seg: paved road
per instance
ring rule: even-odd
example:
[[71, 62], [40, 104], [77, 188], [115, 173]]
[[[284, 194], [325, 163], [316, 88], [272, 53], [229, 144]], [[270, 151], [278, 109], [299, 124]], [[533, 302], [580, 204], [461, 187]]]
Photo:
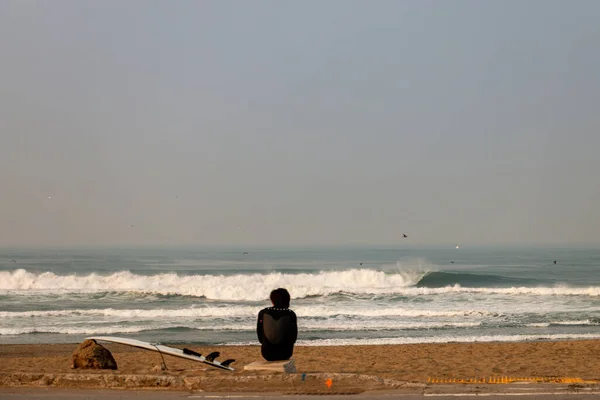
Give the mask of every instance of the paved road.
[[595, 386], [579, 387], [560, 385], [505, 385], [487, 386], [435, 385], [420, 391], [411, 390], [407, 391], [367, 392], [356, 395], [291, 395], [252, 393], [243, 394], [237, 393], [224, 394], [220, 393], [166, 391], [150, 390], [143, 391], [115, 390], [78, 389], [38, 388], [0, 388], [0, 400], [27, 400], [31, 399], [50, 400], [70, 400], [74, 399], [89, 400], [217, 400], [254, 400], [263, 398], [276, 399], [305, 400], [338, 400], [342, 399], [363, 400], [390, 400], [394, 399], [409, 400], [455, 400], [459, 398], [489, 397], [493, 400], [499, 399], [522, 400], [571, 400], [600, 398], [600, 387]]

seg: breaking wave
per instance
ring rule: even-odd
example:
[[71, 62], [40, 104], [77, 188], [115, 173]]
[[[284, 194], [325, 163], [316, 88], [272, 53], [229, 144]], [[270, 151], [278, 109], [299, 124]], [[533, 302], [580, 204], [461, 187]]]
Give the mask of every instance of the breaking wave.
[[221, 275], [180, 275], [173, 273], [150, 275], [137, 275], [125, 270], [108, 275], [91, 274], [87, 275], [58, 275], [50, 272], [34, 273], [20, 269], [0, 272], [0, 292], [16, 295], [34, 295], [39, 294], [125, 292], [139, 294], [191, 296], [223, 301], [263, 301], [273, 287], [286, 287], [295, 299], [313, 296], [326, 296], [342, 293], [358, 295], [396, 295], [409, 296], [466, 293], [548, 296], [600, 296], [600, 287], [528, 286], [525, 281], [493, 276], [414, 271], [416, 270], [387, 272], [368, 269], [355, 269], [343, 271], [326, 271], [294, 274], [284, 273]]
[[295, 299], [310, 296], [324, 296], [342, 292], [362, 294], [367, 293], [392, 293], [398, 288], [414, 286], [425, 273], [412, 271], [390, 274], [380, 271], [365, 269], [356, 269], [344, 271], [332, 271], [313, 273], [288, 274], [284, 273], [230, 275], [201, 275], [181, 276], [174, 273], [169, 273], [146, 276], [124, 271], [106, 275], [91, 274], [86, 276], [72, 275], [59, 275], [49, 272], [36, 274], [21, 269], [10, 272], [6, 271], [0, 272], [0, 291], [27, 291], [31, 294], [41, 291], [52, 292], [77, 292], [124, 291], [170, 295], [174, 294], [220, 300], [234, 300], [259, 301], [264, 300], [273, 287], [286, 287]]

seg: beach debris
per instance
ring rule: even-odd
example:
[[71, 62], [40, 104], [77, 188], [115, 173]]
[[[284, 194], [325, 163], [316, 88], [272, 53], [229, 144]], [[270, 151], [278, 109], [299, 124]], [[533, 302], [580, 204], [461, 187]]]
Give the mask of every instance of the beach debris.
[[265, 371], [285, 373], [296, 373], [297, 371], [294, 358], [289, 360], [275, 361], [267, 361], [261, 360], [253, 362], [244, 366], [244, 370], [253, 371]]
[[108, 369], [117, 370], [117, 364], [110, 351], [99, 344], [94, 340], [86, 339], [77, 347], [72, 356], [74, 369], [80, 368], [81, 369]]
[[330, 378], [326, 380], [325, 383], [328, 388], [331, 389], [332, 383], [332, 379]]
[[407, 238], [408, 236], [405, 234], [403, 234], [403, 238]]
[[165, 365], [163, 364], [157, 364], [150, 370], [153, 372], [160, 372], [165, 371], [167, 370]]
[[555, 259], [553, 262], [556, 266], [557, 262]]

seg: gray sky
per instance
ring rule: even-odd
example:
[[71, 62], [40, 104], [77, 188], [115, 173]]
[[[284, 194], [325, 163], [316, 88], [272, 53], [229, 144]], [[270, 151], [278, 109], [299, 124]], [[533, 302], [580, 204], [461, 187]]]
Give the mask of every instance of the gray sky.
[[0, 6], [0, 245], [268, 245], [395, 244], [405, 232], [414, 244], [577, 243], [600, 243], [600, 1], [175, 1], [1, 1]]

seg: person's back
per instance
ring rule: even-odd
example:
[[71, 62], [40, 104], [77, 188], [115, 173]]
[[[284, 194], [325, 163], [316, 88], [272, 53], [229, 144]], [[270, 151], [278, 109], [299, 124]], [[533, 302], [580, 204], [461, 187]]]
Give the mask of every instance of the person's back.
[[297, 338], [297, 319], [295, 313], [287, 307], [289, 307], [290, 296], [286, 289], [279, 289], [272, 291], [270, 296], [273, 306], [262, 310], [258, 313], [257, 329], [258, 338], [261, 345], [261, 352], [264, 358], [269, 361], [286, 360], [292, 356], [294, 344]]

